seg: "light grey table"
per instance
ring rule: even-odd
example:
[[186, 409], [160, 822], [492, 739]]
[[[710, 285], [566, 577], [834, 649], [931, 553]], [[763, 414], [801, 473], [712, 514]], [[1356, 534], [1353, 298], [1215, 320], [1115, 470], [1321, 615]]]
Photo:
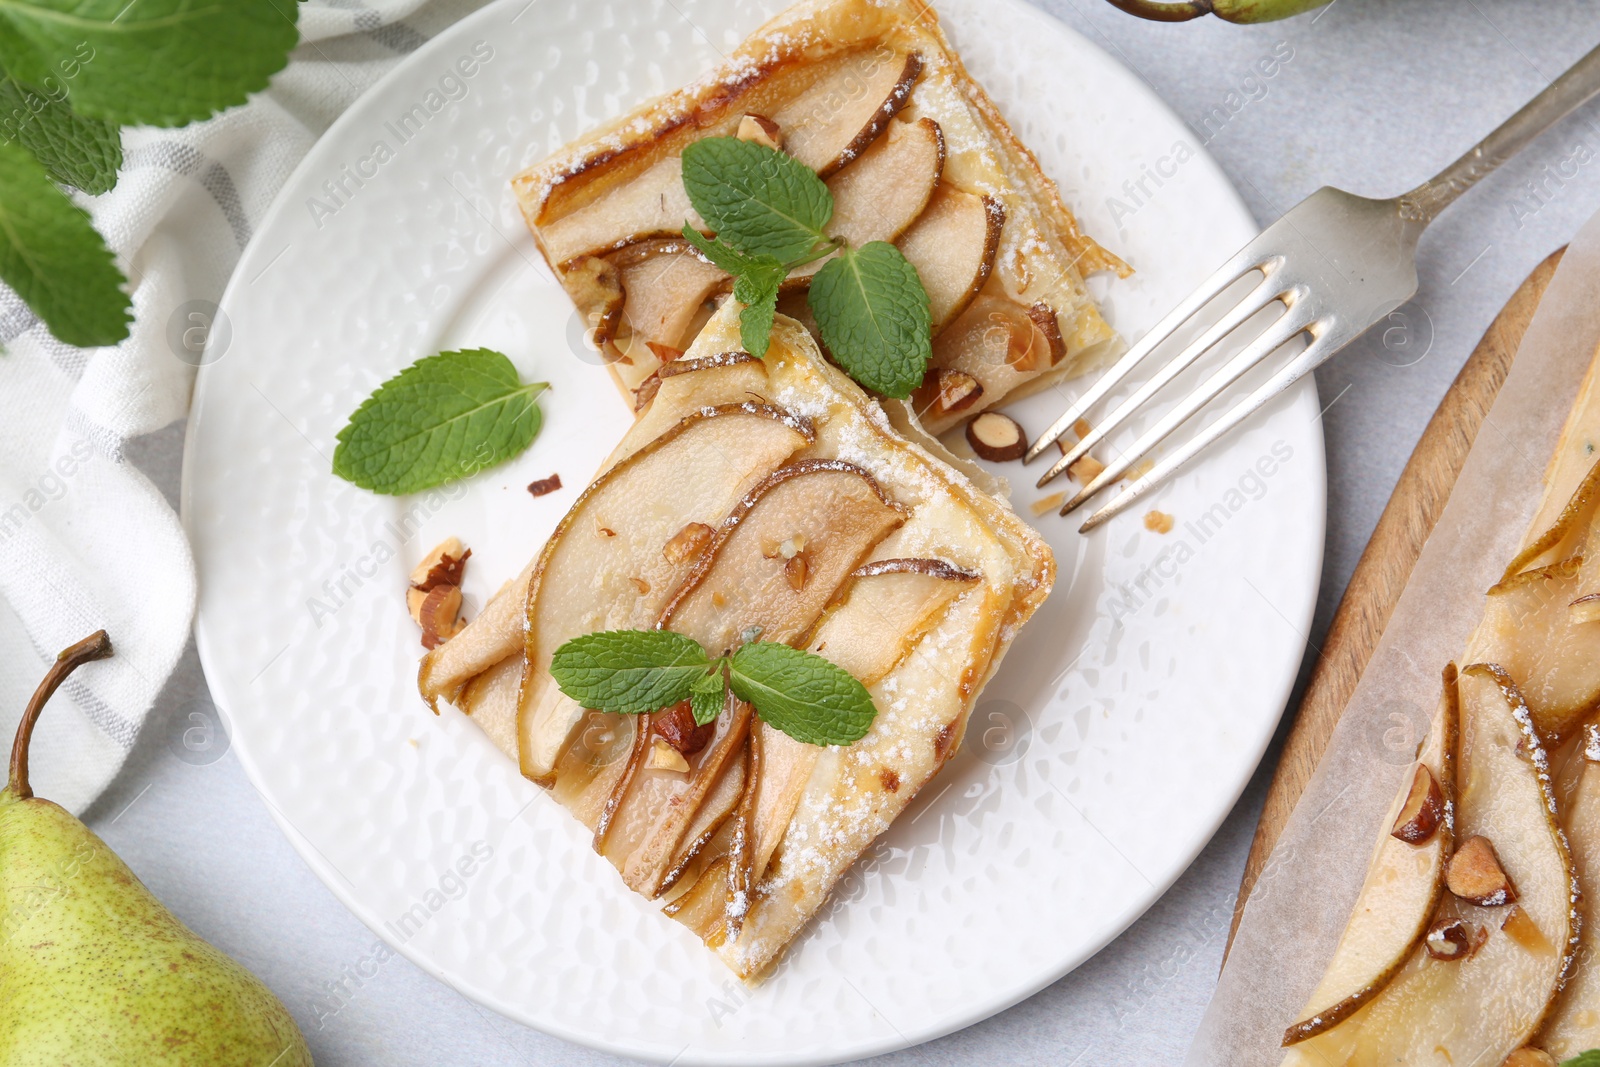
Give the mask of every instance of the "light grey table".
[[[1144, 77], [1210, 149], [1263, 223], [1324, 183], [1371, 195], [1390, 195], [1433, 173], [1600, 40], [1600, 15], [1587, 0], [1339, 0], [1321, 13], [1257, 27], [1236, 27], [1211, 19], [1180, 25], [1145, 24], [1096, 0], [1044, 0], [1044, 6]], [[179, 759], [181, 733], [211, 704], [192, 648], [169, 685], [123, 773], [89, 813], [89, 821], [186, 923], [262, 976], [296, 1013], [321, 1067], [363, 1065], [616, 1064], [624, 1061], [560, 1042], [481, 1009], [397, 956], [377, 969], [364, 963], [378, 940], [319, 883], [277, 830], [231, 752], [201, 766]], [[1589, 107], [1458, 204], [1427, 235], [1421, 248], [1421, 290], [1405, 316], [1349, 350], [1319, 374], [1330, 465], [1327, 549], [1313, 649], [1415, 441], [1440, 397], [1496, 312], [1530, 270], [1600, 207], [1600, 107]], [[1127, 932], [1084, 966], [1023, 1004], [960, 1033], [872, 1061], [884, 1065], [992, 1063], [1147, 1067], [1179, 1061], [1213, 988], [1244, 859], [1276, 752], [1276, 745], [1220, 832], [1176, 886]], [[176, 502], [182, 426], [139, 441], [134, 459]], [[1271, 79], [1261, 76], [1258, 60], [1283, 58]]]

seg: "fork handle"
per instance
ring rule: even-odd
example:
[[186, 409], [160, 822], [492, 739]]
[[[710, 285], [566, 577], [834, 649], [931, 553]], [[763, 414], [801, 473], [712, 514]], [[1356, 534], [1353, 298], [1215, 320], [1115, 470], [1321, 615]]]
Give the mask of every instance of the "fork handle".
[[1600, 91], [1600, 47], [1596, 47], [1562, 74], [1522, 108], [1440, 173], [1402, 196], [1400, 201], [1403, 215], [1425, 226], [1468, 189], [1522, 149], [1535, 138]]

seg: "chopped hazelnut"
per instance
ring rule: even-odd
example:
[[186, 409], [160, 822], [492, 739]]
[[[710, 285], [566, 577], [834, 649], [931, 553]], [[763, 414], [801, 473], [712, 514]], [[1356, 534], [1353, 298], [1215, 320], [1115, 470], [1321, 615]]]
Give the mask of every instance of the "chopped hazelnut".
[[966, 424], [965, 437], [978, 456], [993, 463], [1020, 459], [1026, 453], [1027, 443], [1024, 430], [1016, 420], [1000, 412], [987, 411], [977, 415]]
[[1499, 861], [1491, 842], [1483, 836], [1474, 836], [1462, 843], [1450, 859], [1446, 875], [1446, 884], [1450, 891], [1459, 898], [1481, 906], [1495, 906], [1516, 902], [1517, 896], [1515, 888]]
[[458, 620], [462, 599], [459, 587], [451, 585], [438, 585], [427, 592], [419, 611], [422, 628], [422, 645], [428, 649], [435, 649], [461, 630]]
[[1397, 839], [1413, 845], [1423, 844], [1434, 836], [1444, 816], [1444, 800], [1442, 791], [1430, 768], [1426, 764], [1418, 763], [1405, 803], [1396, 818], [1391, 835]]
[[683, 772], [690, 771], [690, 765], [684, 756], [662, 738], [658, 737], [652, 742], [649, 766], [653, 768]]
[[1059, 508], [1065, 503], [1067, 496], [1066, 492], [1056, 492], [1033, 502], [1029, 505], [1032, 512], [1035, 516], [1040, 516], [1052, 510]]
[[1447, 919], [1435, 923], [1428, 931], [1425, 940], [1425, 948], [1430, 957], [1436, 960], [1451, 962], [1459, 961], [1470, 957], [1488, 936], [1485, 930], [1460, 919]]
[[1072, 464], [1068, 469], [1069, 476], [1081, 485], [1088, 485], [1104, 471], [1105, 465], [1090, 455], [1085, 455]]
[[782, 150], [783, 140], [781, 128], [777, 122], [763, 115], [748, 113], [741, 118], [736, 135], [739, 140], [756, 143], [775, 150]]
[[677, 564], [700, 555], [714, 535], [713, 529], [704, 523], [692, 522], [687, 524], [663, 545], [663, 557], [668, 563]]
[[808, 565], [806, 555], [802, 553], [787, 557], [784, 569], [786, 578], [790, 587], [797, 592], [802, 590], [805, 586], [808, 574]]
[[450, 537], [433, 548], [410, 574], [410, 586], [426, 592], [441, 584], [461, 586], [466, 562], [472, 551], [464, 548], [458, 538]]
[[559, 490], [563, 487], [559, 474], [554, 473], [548, 477], [536, 480], [528, 484], [527, 491], [536, 498]]
[[663, 741], [685, 756], [693, 755], [705, 748], [715, 734], [715, 722], [698, 726], [695, 722], [690, 701], [684, 700], [652, 716], [652, 731]]
[[940, 413], [948, 413], [964, 409], [978, 400], [983, 392], [983, 387], [976, 378], [966, 372], [942, 368], [934, 371], [936, 381], [935, 406]]
[[639, 577], [632, 577], [631, 580], [641, 596], [647, 595], [650, 591], [651, 587], [649, 582]]
[[1174, 518], [1171, 514], [1152, 509], [1144, 515], [1143, 524], [1147, 530], [1161, 534], [1170, 533], [1174, 527]]

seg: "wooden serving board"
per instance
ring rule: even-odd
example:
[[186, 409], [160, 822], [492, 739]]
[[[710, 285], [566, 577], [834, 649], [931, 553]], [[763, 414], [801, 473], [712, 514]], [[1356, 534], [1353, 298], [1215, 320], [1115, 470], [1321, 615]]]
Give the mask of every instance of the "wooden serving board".
[[1447, 501], [1484, 418], [1505, 379], [1525, 331], [1564, 251], [1556, 250], [1529, 275], [1494, 320], [1439, 405], [1408, 462], [1356, 568], [1333, 619], [1283, 749], [1247, 859], [1229, 933], [1230, 946], [1247, 899], [1291, 813], [1318, 764], [1334, 728], [1358, 682], [1409, 579], [1421, 551]]

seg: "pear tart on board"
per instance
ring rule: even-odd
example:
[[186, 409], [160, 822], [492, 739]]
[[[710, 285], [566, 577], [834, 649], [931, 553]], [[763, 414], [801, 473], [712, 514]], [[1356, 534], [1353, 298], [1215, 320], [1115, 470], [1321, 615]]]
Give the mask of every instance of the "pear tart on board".
[[[824, 359], [803, 325], [779, 315], [765, 360], [739, 352], [738, 307], [727, 301], [684, 354], [664, 366], [659, 389], [528, 569], [498, 593], [470, 625], [424, 658], [418, 684], [428, 701], [449, 700], [583, 823], [630, 889], [668, 902], [665, 912], [691, 928], [744, 979], [759, 978], [823, 904], [836, 881], [956, 751], [974, 701], [1020, 628], [1051, 590], [1056, 565], [1046, 544], [1008, 508], [945, 461], [933, 439], [894, 424], [881, 406]], [[755, 718], [750, 707], [732, 696], [716, 722], [697, 728], [684, 706], [636, 717], [588, 711], [562, 693], [549, 673], [553, 651], [569, 639], [600, 630], [659, 626], [693, 637], [714, 656], [734, 647], [749, 630], [827, 657], [867, 686], [877, 712], [869, 733], [851, 746], [820, 747], [801, 743]]]
[[1468, 641], [1460, 669], [1447, 668], [1440, 707], [1412, 774], [1395, 800], [1347, 926], [1318, 989], [1285, 1035], [1286, 1067], [1404, 1063], [1545, 1066], [1600, 1047], [1600, 755], [1600, 467], [1600, 363], [1592, 363], [1546, 476], [1543, 500], [1520, 551], [1487, 594], [1483, 619]]
[[[917, 269], [930, 300], [934, 334], [931, 367], [913, 402], [928, 430], [938, 434], [1007, 397], [1020, 396], [1104, 365], [1119, 342], [1088, 294], [1083, 276], [1105, 269], [1127, 274], [1128, 267], [1083, 233], [1031, 152], [1016, 138], [987, 94], [966, 72], [929, 6], [917, 0], [804, 0], [758, 29], [718, 69], [595, 130], [513, 179], [513, 191], [544, 256], [572, 298], [630, 403], [639, 408], [659, 381], [661, 365], [687, 346], [732, 283], [681, 238], [685, 222], [705, 230], [682, 185], [680, 157], [686, 145], [705, 136], [740, 136], [786, 151], [825, 178], [836, 204], [828, 232], [858, 246], [870, 241], [893, 241]], [[785, 283], [778, 310], [810, 323], [804, 292], [822, 260], [797, 270]]]

